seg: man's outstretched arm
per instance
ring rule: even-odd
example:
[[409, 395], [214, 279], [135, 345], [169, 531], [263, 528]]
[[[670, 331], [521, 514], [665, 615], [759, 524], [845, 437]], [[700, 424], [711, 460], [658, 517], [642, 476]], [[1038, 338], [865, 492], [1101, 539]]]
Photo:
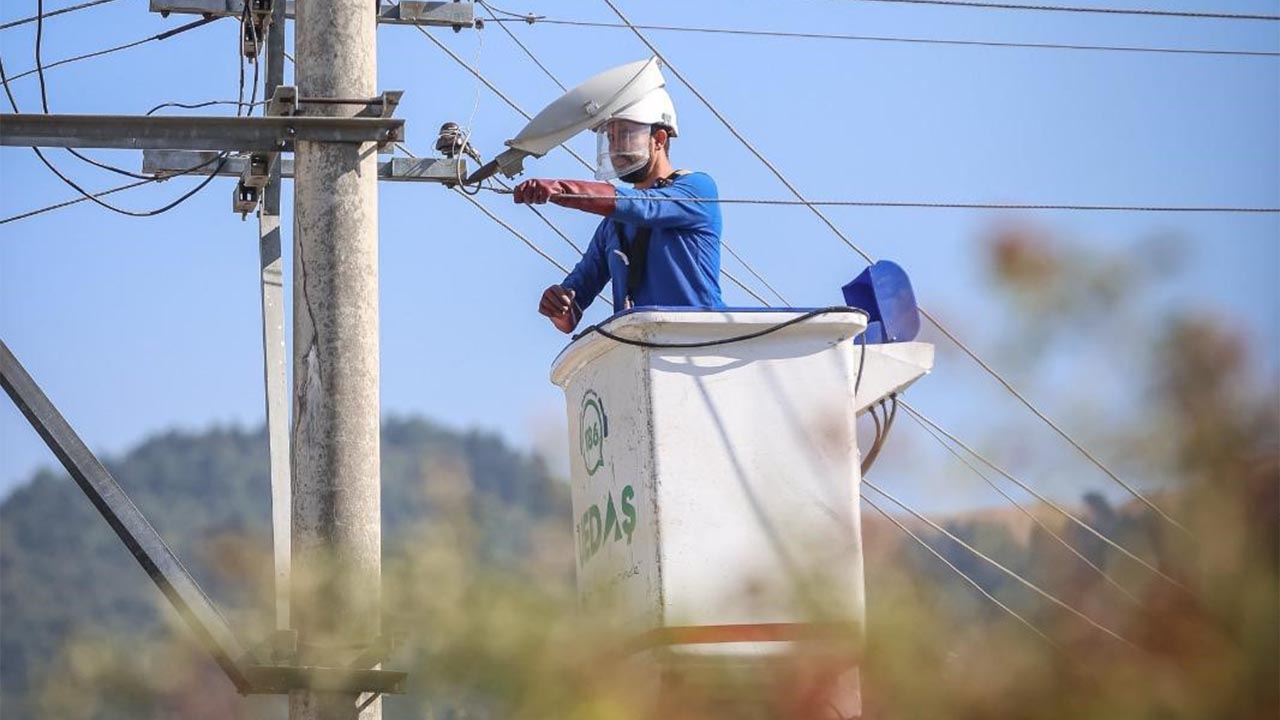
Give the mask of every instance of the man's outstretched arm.
[[608, 217], [615, 211], [616, 188], [608, 183], [591, 181], [531, 179], [518, 184], [513, 193], [513, 198], [516, 203], [529, 204], [542, 204], [549, 201], [562, 206]]

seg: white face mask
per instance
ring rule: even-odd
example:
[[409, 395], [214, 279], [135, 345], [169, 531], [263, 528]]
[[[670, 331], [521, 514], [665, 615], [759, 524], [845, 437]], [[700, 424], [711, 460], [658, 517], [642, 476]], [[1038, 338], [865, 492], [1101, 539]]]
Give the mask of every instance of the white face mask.
[[597, 140], [597, 168], [595, 174], [596, 179], [605, 181], [621, 177], [647, 166], [650, 160], [651, 130], [649, 125], [627, 120], [615, 119], [608, 121], [596, 130]]

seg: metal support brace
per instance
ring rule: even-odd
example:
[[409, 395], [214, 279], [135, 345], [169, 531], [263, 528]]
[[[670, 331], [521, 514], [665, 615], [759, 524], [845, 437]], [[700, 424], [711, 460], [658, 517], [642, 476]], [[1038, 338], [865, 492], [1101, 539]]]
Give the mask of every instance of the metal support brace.
[[[284, 336], [285, 331], [282, 250], [282, 226], [280, 214], [282, 183], [280, 155], [271, 154], [268, 183], [264, 190], [259, 218], [259, 253], [265, 402], [269, 457], [274, 577], [275, 633], [272, 637], [270, 656], [273, 664], [292, 664], [296, 656], [296, 634], [291, 631], [291, 554], [292, 482], [290, 458], [288, 359]], [[273, 0], [271, 22], [267, 38], [265, 95], [275, 100], [284, 85], [285, 9], [283, 0]], [[270, 115], [269, 109], [264, 109], [264, 115]]]
[[0, 146], [141, 149], [228, 150], [232, 151], [273, 152], [291, 149], [297, 140], [338, 143], [358, 143], [375, 142], [385, 149], [404, 138], [404, 120], [396, 118], [167, 116], [93, 115], [0, 113]]
[[[378, 176], [380, 180], [392, 182], [423, 182], [443, 184], [455, 184], [459, 176], [466, 177], [467, 167], [466, 158], [410, 158], [397, 157], [378, 162]], [[212, 160], [216, 157], [216, 153], [205, 151], [145, 150], [143, 156], [141, 172], [161, 177], [169, 177], [189, 171], [191, 175], [210, 175], [217, 165]], [[248, 158], [241, 156], [230, 156], [218, 174], [222, 176], [242, 177], [250, 164]], [[283, 178], [293, 178], [294, 163], [291, 157], [282, 157], [277, 161]]]
[[13, 401], [131, 553], [209, 651], [240, 693], [250, 692], [251, 683], [241, 666], [247, 654], [222, 615], [122, 488], [74, 431], [4, 343], [0, 340], [0, 382]]
[[[378, 8], [378, 23], [460, 28], [475, 26], [474, 3], [412, 0], [405, 0], [399, 4]], [[240, 17], [243, 7], [243, 0], [150, 0], [150, 10], [166, 16], [173, 13], [223, 17]], [[286, 15], [289, 19], [295, 19], [295, 2], [288, 0], [285, 7]]]
[[[110, 473], [74, 431], [2, 340], [0, 340], [0, 384], [112, 529], [210, 653], [240, 694], [279, 694], [301, 689], [339, 692], [404, 693], [407, 673], [366, 668], [367, 663], [381, 661], [394, 646], [394, 638], [377, 637], [368, 650], [349, 667], [302, 667], [289, 664], [261, 665], [240, 643], [224, 617]], [[280, 657], [291, 660], [296, 653], [288, 646], [297, 639], [291, 633], [275, 633], [271, 639], [273, 661]]]

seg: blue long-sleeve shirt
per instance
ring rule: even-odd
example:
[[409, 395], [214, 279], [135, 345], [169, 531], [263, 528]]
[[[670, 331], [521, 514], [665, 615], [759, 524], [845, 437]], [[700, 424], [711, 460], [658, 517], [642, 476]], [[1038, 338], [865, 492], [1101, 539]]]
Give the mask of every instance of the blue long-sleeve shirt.
[[[654, 198], [716, 198], [719, 193], [712, 178], [703, 172], [680, 175], [666, 187], [641, 190], [618, 187], [615, 211], [598, 226], [584, 255], [561, 285], [575, 292], [575, 301], [584, 311], [611, 280], [615, 312], [624, 309], [627, 295], [629, 264], [624, 258], [627, 245], [641, 227], [650, 227], [651, 231], [644, 277], [632, 297], [634, 305], [686, 306], [716, 308], [723, 307], [719, 283], [721, 222], [720, 204], [709, 202], [682, 202]], [[618, 237], [615, 226], [620, 223], [627, 236], [625, 241]]]

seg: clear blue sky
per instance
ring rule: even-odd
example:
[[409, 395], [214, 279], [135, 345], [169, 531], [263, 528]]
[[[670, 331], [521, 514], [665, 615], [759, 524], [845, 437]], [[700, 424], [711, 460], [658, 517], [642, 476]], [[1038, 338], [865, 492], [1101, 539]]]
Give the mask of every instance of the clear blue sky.
[[[1280, 59], [770, 39], [652, 32], [660, 49], [811, 198], [1177, 205], [1280, 205]], [[87, 203], [0, 227], [0, 334], [93, 448], [113, 454], [162, 429], [263, 421], [256, 225], [230, 213], [231, 180], [220, 180], [181, 208], [154, 219], [121, 218]], [[436, 185], [381, 185], [382, 406], [385, 414], [419, 414], [455, 425], [496, 429], [518, 445], [563, 453], [563, 402], [546, 371], [565, 340], [535, 313], [537, 294], [560, 274], [464, 201]], [[1090, 411], [1133, 409], [1139, 359], [1080, 330], [1082, 352], [1029, 368], [1002, 359], [998, 325], [1006, 315], [979, 262], [983, 237], [1009, 215], [991, 211], [836, 209], [830, 216], [872, 255], [897, 260], [912, 274], [920, 300], [1086, 439]], [[840, 0], [777, 1], [623, 2], [636, 22], [961, 39], [1280, 50], [1280, 23], [1084, 15], [896, 5]], [[1153, 237], [1181, 237], [1189, 262], [1160, 292], [1154, 314], [1190, 305], [1226, 314], [1249, 340], [1268, 383], [1280, 360], [1280, 217], [1268, 216], [1039, 212], [1014, 216], [1107, 252], [1141, 258]], [[237, 24], [225, 19], [189, 34], [47, 72], [50, 106], [56, 112], [139, 113], [160, 102], [235, 98]], [[911, 392], [916, 403], [1056, 492], [1069, 496], [1106, 481], [1057, 445], [967, 360], [944, 349], [936, 372]], [[468, 122], [478, 95], [473, 141], [489, 155], [524, 122], [411, 27], [383, 26], [378, 33], [380, 86], [407, 91], [398, 113], [408, 120], [408, 147], [427, 155], [443, 121]], [[725, 207], [726, 237], [798, 306], [829, 305], [864, 263], [803, 208]], [[674, 146], [675, 165], [711, 172], [725, 197], [783, 198], [787, 193], [669, 73], [683, 133]], [[627, 31], [516, 24], [511, 27], [567, 85], [648, 53]], [[140, 38], [189, 20], [150, 14], [143, 0], [122, 1], [47, 21], [44, 45], [46, 62]], [[532, 113], [560, 93], [493, 24], [481, 32], [430, 30]], [[910, 430], [889, 443], [883, 482], [930, 508], [986, 502], [970, 489], [926, 487], [945, 457]], [[0, 149], [0, 215], [7, 216], [74, 196], [25, 149]], [[0, 403], [0, 495], [54, 459], [8, 401]], [[479, 198], [568, 265], [573, 252], [533, 217], [498, 195]], [[613, 20], [602, 2], [527, 0], [508, 7], [564, 19]], [[33, 67], [34, 25], [0, 32], [0, 52], [10, 75]], [[1126, 5], [1277, 14], [1276, 2], [1131, 1]], [[192, 183], [176, 180], [111, 197], [131, 209], [159, 206]], [[93, 189], [124, 182], [53, 151], [58, 166]], [[573, 159], [557, 152], [526, 166], [532, 176], [583, 176]], [[595, 220], [554, 207], [548, 215], [585, 242]], [[13, 83], [23, 110], [39, 109], [38, 85], [32, 76]], [[99, 156], [137, 170], [141, 153], [105, 150]], [[35, 13], [34, 1], [6, 3], [0, 21]], [[1001, 440], [1030, 438], [1055, 450], [1027, 454]], [[728, 286], [729, 302], [749, 305], [749, 297]], [[1073, 485], [1054, 484], [1069, 466]], [[573, 144], [590, 157], [590, 137]]]

